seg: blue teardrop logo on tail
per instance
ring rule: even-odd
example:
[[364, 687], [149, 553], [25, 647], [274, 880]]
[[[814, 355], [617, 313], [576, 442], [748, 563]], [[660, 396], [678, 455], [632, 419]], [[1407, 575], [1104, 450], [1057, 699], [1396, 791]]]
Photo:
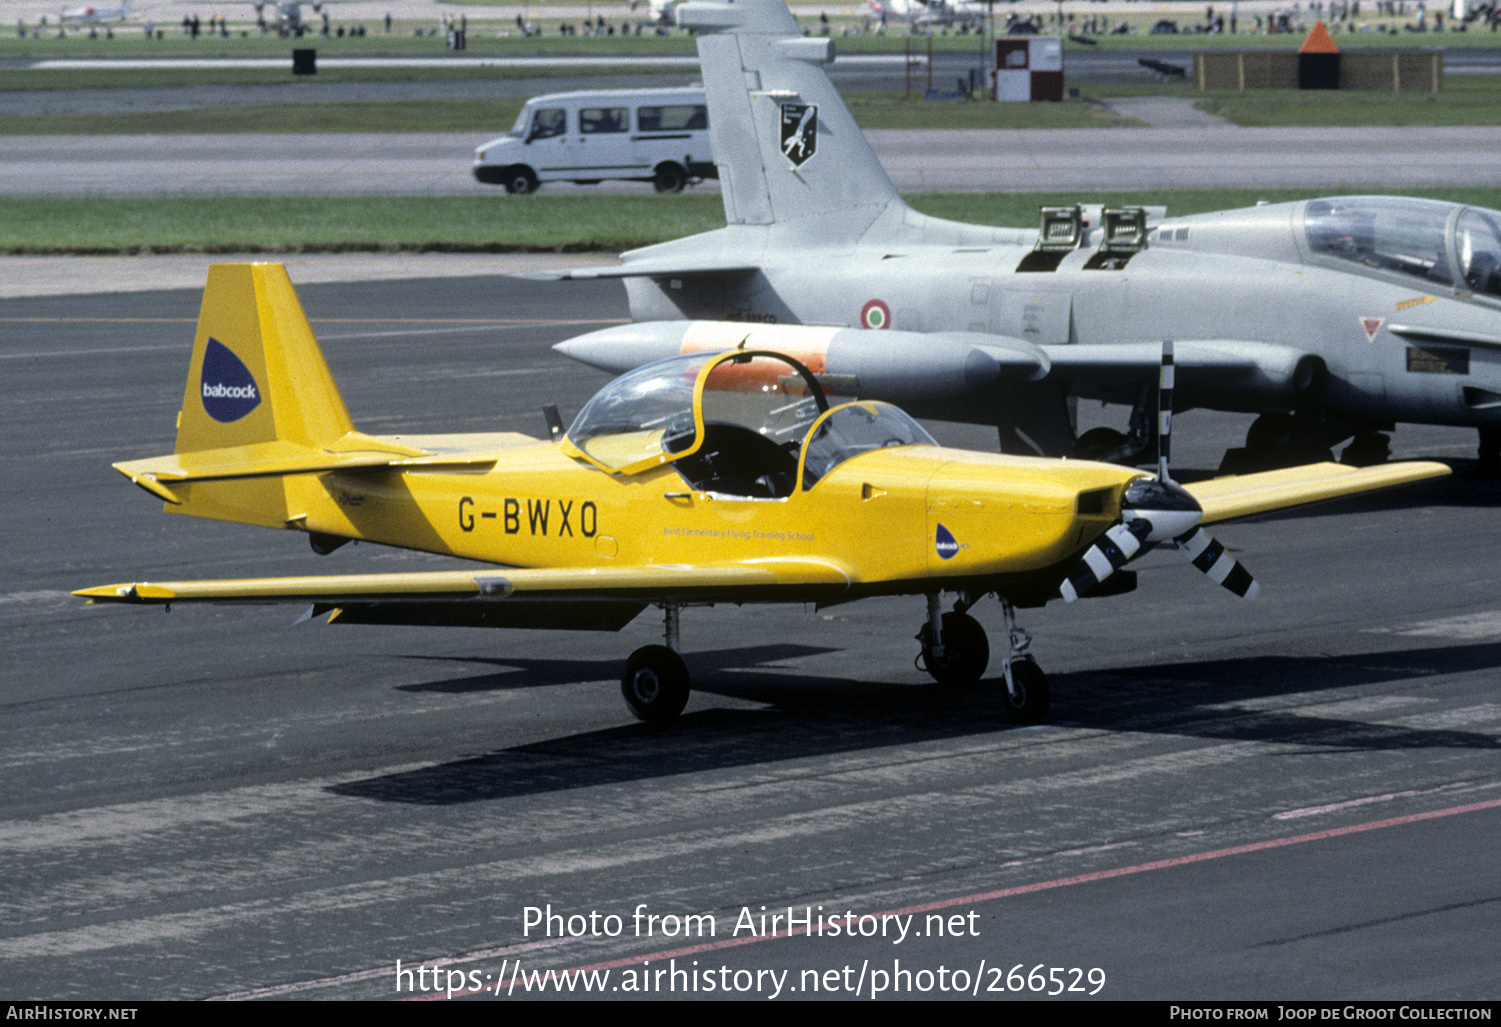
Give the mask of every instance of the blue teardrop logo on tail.
[[230, 350], [216, 339], [209, 337], [205, 351], [201, 374], [201, 396], [204, 409], [213, 419], [222, 423], [234, 422], [246, 416], [261, 403], [261, 394], [246, 365]]
[[935, 542], [937, 553], [941, 559], [947, 560], [953, 558], [959, 551], [960, 547], [952, 533], [941, 523], [937, 525]]

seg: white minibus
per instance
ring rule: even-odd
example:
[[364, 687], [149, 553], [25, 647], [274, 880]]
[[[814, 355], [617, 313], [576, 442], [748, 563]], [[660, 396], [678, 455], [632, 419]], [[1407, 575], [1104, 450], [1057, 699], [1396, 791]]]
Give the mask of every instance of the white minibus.
[[528, 100], [509, 133], [476, 148], [472, 171], [479, 182], [502, 185], [512, 194], [532, 193], [541, 183], [558, 180], [591, 185], [607, 179], [652, 182], [658, 192], [679, 192], [687, 184], [718, 176], [710, 148], [705, 90], [699, 88], [584, 91], [544, 95]]

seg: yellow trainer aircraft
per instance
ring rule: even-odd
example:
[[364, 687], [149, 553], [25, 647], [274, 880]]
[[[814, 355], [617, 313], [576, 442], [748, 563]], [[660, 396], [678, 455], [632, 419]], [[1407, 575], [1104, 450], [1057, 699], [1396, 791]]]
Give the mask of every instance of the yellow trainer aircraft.
[[[1014, 608], [1130, 590], [1136, 582], [1124, 563], [1157, 544], [1178, 544], [1204, 572], [1239, 595], [1254, 596], [1256, 584], [1199, 525], [1447, 474], [1440, 463], [1407, 463], [1360, 469], [1327, 463], [1182, 486], [1168, 478], [1165, 457], [1156, 475], [1110, 464], [971, 452], [939, 447], [921, 426], [893, 405], [860, 400], [830, 407], [816, 374], [791, 357], [755, 348], [755, 334], [638, 368], [598, 392], [563, 437], [545, 441], [514, 433], [374, 437], [355, 430], [284, 269], [277, 264], [225, 264], [210, 269], [173, 454], [114, 465], [174, 513], [306, 532], [316, 553], [359, 539], [486, 562], [494, 569], [108, 585], [79, 591], [92, 601], [136, 603], [303, 601], [335, 623], [443, 625], [618, 630], [651, 604], [665, 610], [665, 645], [643, 646], [627, 660], [621, 688], [631, 709], [645, 721], [669, 721], [687, 704], [690, 677], [677, 651], [680, 608], [722, 602], [837, 603], [874, 595], [925, 595], [928, 613], [918, 637], [925, 669], [941, 682], [976, 682], [990, 661], [986, 634], [966, 610], [987, 593], [999, 596], [1007, 626], [1003, 672], [1008, 710], [1022, 723], [1041, 720], [1050, 702], [1046, 678], [1026, 653], [1029, 637], [1015, 622]], [[1172, 366], [1165, 355], [1162, 393], [1170, 396]]]

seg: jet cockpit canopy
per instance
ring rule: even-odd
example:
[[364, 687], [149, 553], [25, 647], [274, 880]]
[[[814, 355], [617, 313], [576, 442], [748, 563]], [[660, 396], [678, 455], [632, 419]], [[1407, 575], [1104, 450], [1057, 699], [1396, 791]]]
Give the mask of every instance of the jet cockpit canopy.
[[1354, 196], [1308, 201], [1304, 221], [1309, 247], [1314, 254], [1346, 261], [1381, 272], [1410, 276], [1430, 286], [1446, 286], [1501, 300], [1501, 212], [1438, 201], [1390, 196]]

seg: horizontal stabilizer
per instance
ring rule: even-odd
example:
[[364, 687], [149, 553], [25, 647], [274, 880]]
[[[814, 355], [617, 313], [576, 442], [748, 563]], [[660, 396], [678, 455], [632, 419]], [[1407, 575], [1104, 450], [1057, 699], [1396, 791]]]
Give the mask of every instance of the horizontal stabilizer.
[[250, 446], [162, 456], [115, 464], [116, 469], [132, 479], [145, 475], [165, 484], [189, 482], [240, 479], [380, 467], [426, 455], [420, 451], [364, 451], [337, 453], [280, 443], [265, 443]]
[[1327, 462], [1253, 474], [1220, 478], [1183, 486], [1203, 507], [1202, 523], [1207, 524], [1394, 487], [1450, 474], [1450, 468], [1441, 463], [1413, 461], [1366, 468], [1358, 468]]
[[717, 259], [707, 256], [699, 259], [686, 255], [676, 259], [641, 259], [615, 265], [599, 265], [587, 267], [527, 272], [518, 276], [535, 280], [551, 281], [604, 279], [638, 277], [665, 278], [682, 278], [706, 274], [750, 274], [760, 270], [758, 265], [748, 263], [743, 259]]

